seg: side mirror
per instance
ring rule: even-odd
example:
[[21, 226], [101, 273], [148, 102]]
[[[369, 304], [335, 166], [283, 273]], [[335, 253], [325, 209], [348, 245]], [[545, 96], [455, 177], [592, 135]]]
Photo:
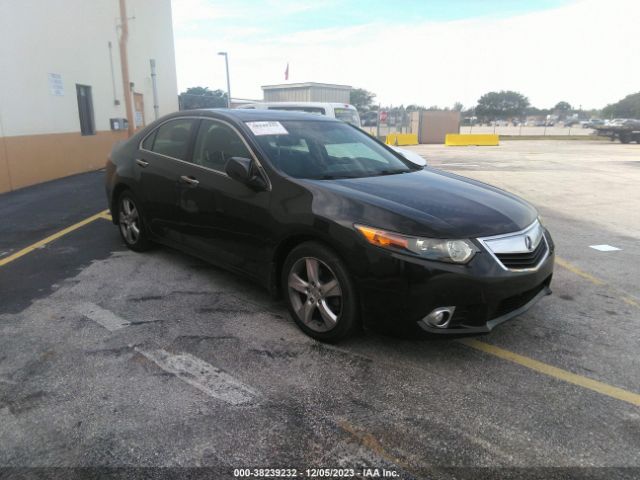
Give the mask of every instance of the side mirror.
[[264, 179], [254, 166], [253, 161], [250, 159], [242, 157], [232, 157], [226, 162], [225, 170], [228, 176], [234, 180], [246, 185], [251, 188], [258, 190], [265, 190], [267, 185]]

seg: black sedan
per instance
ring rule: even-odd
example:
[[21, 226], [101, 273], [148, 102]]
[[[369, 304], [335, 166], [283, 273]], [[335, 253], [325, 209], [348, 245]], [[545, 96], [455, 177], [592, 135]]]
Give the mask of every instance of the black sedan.
[[306, 334], [322, 341], [334, 341], [354, 332], [361, 324], [403, 330], [414, 329], [437, 333], [482, 333], [529, 308], [550, 290], [555, 248], [548, 231], [542, 226], [535, 208], [518, 197], [479, 182], [426, 167], [417, 166], [357, 128], [329, 118], [294, 112], [216, 109], [178, 112], [160, 119], [114, 148], [107, 163], [106, 190], [113, 219], [129, 249], [142, 252], [155, 243], [174, 247], [254, 279], [284, 299], [294, 320]]

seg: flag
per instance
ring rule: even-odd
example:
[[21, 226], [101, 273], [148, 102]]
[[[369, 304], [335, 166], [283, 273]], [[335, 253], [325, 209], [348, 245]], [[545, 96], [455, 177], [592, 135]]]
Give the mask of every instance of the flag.
[[284, 73], [285, 79], [286, 80], [290, 79], [289, 78], [289, 64], [288, 62]]

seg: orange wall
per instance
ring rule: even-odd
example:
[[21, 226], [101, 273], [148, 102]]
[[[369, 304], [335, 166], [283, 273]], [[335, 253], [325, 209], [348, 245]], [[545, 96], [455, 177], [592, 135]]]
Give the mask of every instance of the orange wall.
[[96, 170], [104, 167], [107, 156], [115, 142], [126, 139], [126, 132], [99, 131], [95, 135], [83, 136], [78, 133], [66, 133], [39, 135], [15, 136], [0, 138], [0, 193], [11, 190], [78, 173]]

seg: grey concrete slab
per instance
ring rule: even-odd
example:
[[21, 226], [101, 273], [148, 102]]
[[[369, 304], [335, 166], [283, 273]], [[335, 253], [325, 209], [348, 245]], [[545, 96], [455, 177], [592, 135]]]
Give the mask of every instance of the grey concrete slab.
[[[321, 345], [299, 332], [281, 304], [249, 281], [164, 247], [140, 255], [123, 249], [115, 227], [102, 219], [0, 269], [0, 466], [216, 467], [223, 471], [214, 478], [227, 478], [236, 467], [384, 467], [396, 469], [401, 478], [475, 478], [487, 471], [503, 478], [631, 478], [639, 472], [640, 414], [637, 406], [543, 374], [444, 338], [401, 339], [368, 332], [336, 346]], [[621, 295], [637, 295], [638, 218], [629, 207], [637, 200], [634, 145], [522, 141], [487, 150], [416, 146], [434, 165], [515, 191], [538, 205], [557, 242], [559, 255], [605, 283], [596, 284], [568, 269], [557, 267], [552, 286], [554, 293], [524, 315], [505, 324], [480, 340], [553, 366], [636, 393], [640, 392], [640, 367], [638, 360], [640, 308], [621, 300]], [[124, 320], [110, 330], [87, 314], [86, 305], [96, 305], [103, 318]], [[211, 389], [228, 389], [246, 394], [235, 404]], [[588, 244], [609, 243], [623, 248], [617, 252], [596, 252]], [[631, 467], [635, 470], [605, 470], [614, 467]]]

